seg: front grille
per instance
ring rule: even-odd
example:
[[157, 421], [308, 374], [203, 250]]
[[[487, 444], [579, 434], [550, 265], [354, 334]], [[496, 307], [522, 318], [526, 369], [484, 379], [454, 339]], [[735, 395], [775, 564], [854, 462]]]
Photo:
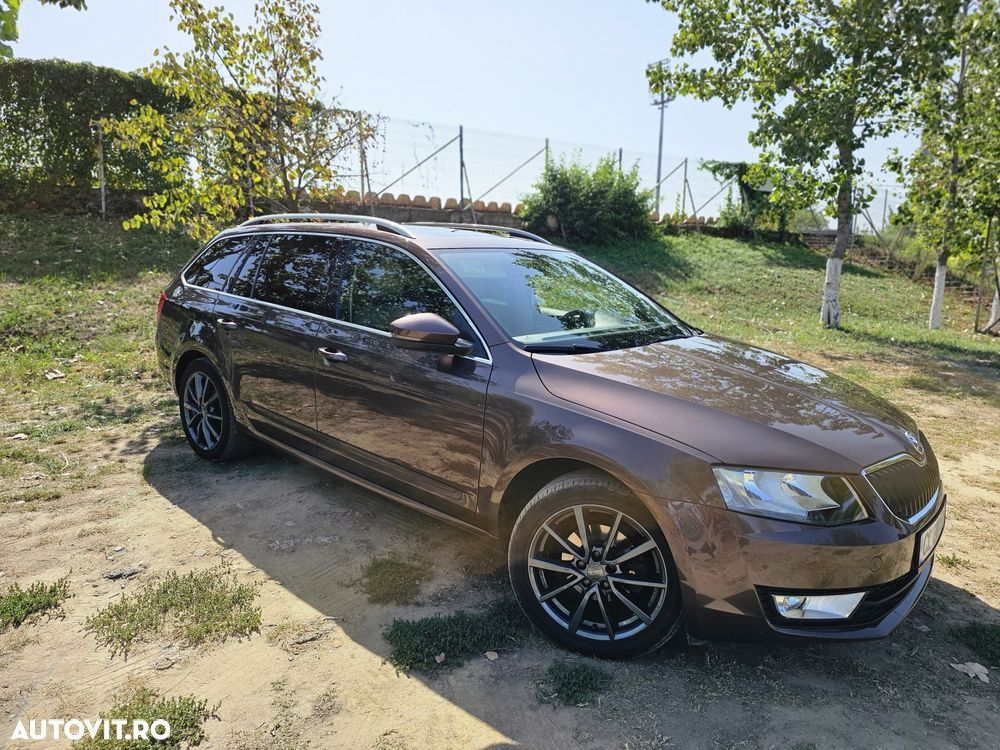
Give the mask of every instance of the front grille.
[[909, 520], [924, 510], [933, 499], [940, 486], [940, 478], [937, 461], [929, 447], [924, 442], [927, 459], [925, 465], [921, 466], [909, 459], [903, 459], [866, 473], [866, 477], [891, 512], [900, 519]]

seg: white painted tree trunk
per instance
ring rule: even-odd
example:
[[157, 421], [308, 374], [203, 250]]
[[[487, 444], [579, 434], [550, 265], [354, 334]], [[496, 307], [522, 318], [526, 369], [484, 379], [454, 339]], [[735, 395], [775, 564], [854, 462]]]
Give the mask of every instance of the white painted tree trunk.
[[831, 257], [827, 259], [820, 318], [822, 326], [839, 328], [840, 318], [840, 309], [839, 304], [841, 273], [844, 259]]
[[991, 309], [991, 313], [987, 325], [987, 328], [997, 323], [1000, 318], [1000, 292], [996, 291], [994, 293]]
[[947, 260], [943, 263], [939, 260], [936, 266], [936, 270], [934, 282], [934, 286], [929, 319], [929, 329], [934, 330], [939, 329], [942, 324], [942, 317], [946, 278], [947, 274]]

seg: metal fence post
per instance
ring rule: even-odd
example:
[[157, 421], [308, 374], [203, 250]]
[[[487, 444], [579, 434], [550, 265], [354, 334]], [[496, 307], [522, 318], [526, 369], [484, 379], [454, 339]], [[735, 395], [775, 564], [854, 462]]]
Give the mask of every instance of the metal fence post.
[[682, 195], [682, 201], [680, 223], [683, 224], [686, 218], [686, 193], [688, 181], [687, 175], [688, 169], [688, 158], [685, 156], [683, 164]]
[[103, 143], [103, 127], [101, 121], [91, 121], [91, 126], [97, 128], [97, 136], [98, 174], [102, 220], [106, 220], [106, 186]]
[[464, 206], [465, 186], [465, 174], [464, 151], [464, 133], [463, 126], [459, 125], [459, 154], [460, 160], [460, 196], [459, 205], [460, 209]]

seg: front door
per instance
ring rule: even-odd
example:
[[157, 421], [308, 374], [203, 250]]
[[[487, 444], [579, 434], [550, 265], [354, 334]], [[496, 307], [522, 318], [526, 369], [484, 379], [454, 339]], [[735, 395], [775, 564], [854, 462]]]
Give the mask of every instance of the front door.
[[[402, 494], [469, 521], [474, 520], [481, 458], [486, 390], [491, 368], [485, 348], [449, 295], [423, 265], [401, 249], [370, 241], [345, 239], [345, 251], [331, 274], [330, 306], [317, 332], [318, 343], [341, 356], [323, 362], [317, 373], [317, 423], [320, 456], [329, 461]], [[452, 357], [395, 347], [388, 333], [391, 320], [416, 312], [434, 312], [453, 322], [477, 348], [470, 357]]]

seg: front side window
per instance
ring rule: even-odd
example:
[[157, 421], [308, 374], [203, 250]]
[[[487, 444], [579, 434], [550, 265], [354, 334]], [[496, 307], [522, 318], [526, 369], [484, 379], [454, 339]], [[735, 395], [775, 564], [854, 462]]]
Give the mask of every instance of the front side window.
[[406, 315], [423, 312], [433, 312], [454, 323], [459, 316], [456, 307], [438, 283], [411, 257], [397, 249], [366, 241], [350, 241], [343, 266], [335, 272], [335, 287], [341, 289], [334, 302], [333, 317], [351, 323], [382, 331], [389, 332], [391, 321]]
[[627, 284], [586, 259], [566, 251], [485, 249], [481, 250], [441, 250], [436, 255], [453, 272], [492, 315], [512, 340], [529, 350], [568, 353], [632, 347], [692, 334], [692, 330], [660, 306]]
[[235, 237], [220, 240], [207, 249], [186, 271], [184, 275], [185, 281], [189, 284], [217, 291], [224, 291], [231, 276], [245, 250], [249, 247], [253, 240], [248, 237]]
[[253, 286], [252, 295], [254, 299], [306, 312], [319, 314], [323, 312], [328, 287], [327, 274], [335, 244], [335, 239], [313, 235], [275, 234], [262, 239], [264, 250]]

